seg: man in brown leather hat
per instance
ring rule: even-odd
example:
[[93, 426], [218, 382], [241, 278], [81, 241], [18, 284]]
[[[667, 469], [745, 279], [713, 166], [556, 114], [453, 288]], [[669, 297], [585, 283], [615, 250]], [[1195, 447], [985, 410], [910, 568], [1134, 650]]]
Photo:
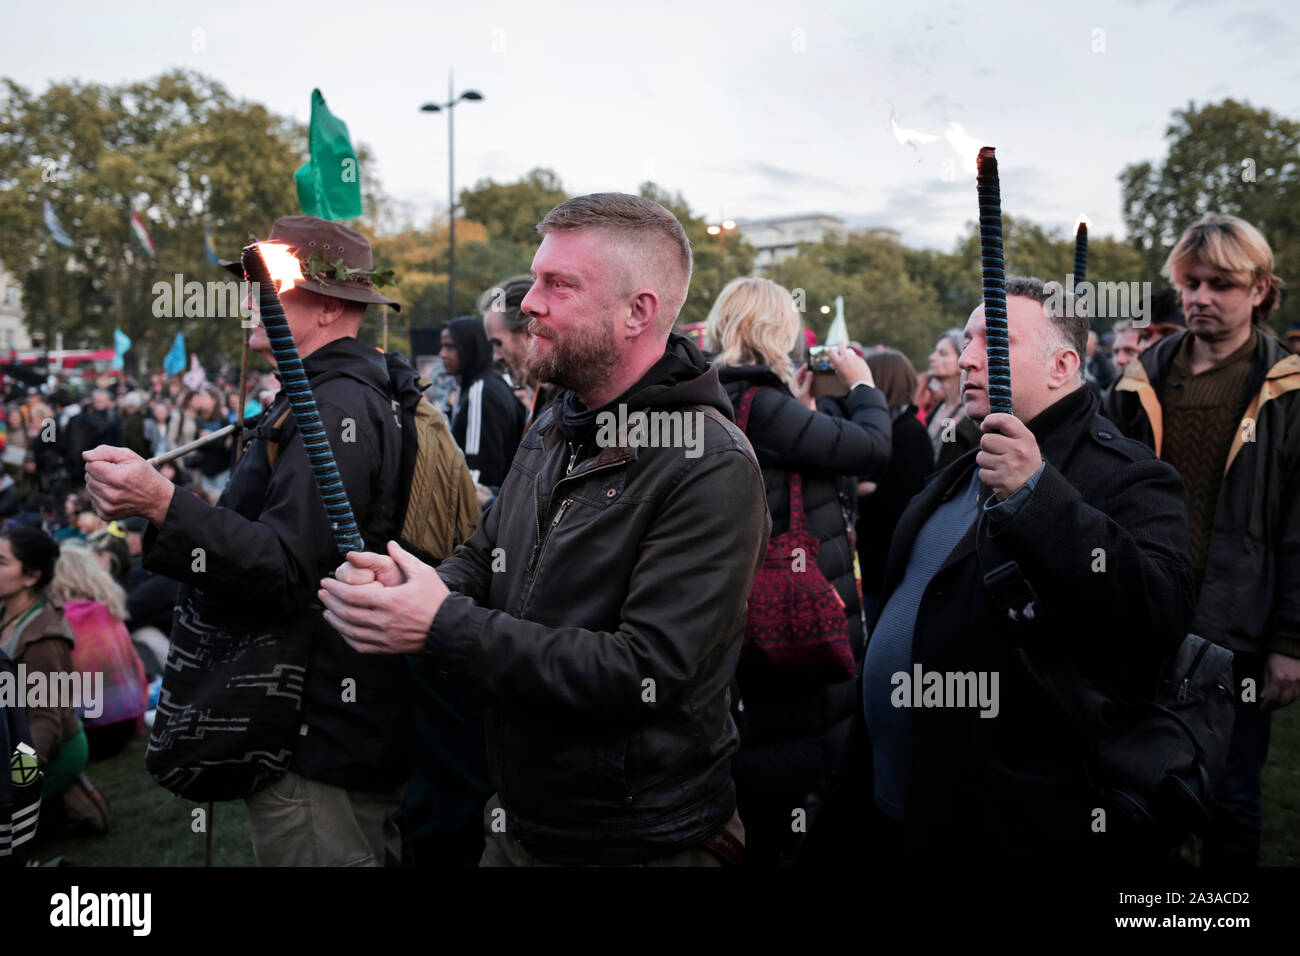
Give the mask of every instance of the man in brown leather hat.
[[[264, 865], [382, 865], [400, 862], [400, 838], [391, 820], [410, 767], [410, 715], [405, 661], [359, 655], [323, 620], [315, 583], [339, 563], [331, 527], [284, 391], [245, 433], [245, 448], [216, 507], [174, 486], [136, 454], [104, 445], [86, 453], [88, 489], [100, 514], [114, 518], [146, 517], [143, 567], [184, 583], [149, 756], [151, 770], [166, 785], [215, 773], [246, 774], [236, 792], [247, 799], [256, 857]], [[269, 239], [291, 247], [305, 278], [279, 296], [349, 499], [368, 549], [379, 549], [400, 531], [401, 434], [390, 403], [389, 374], [383, 354], [355, 339], [369, 303], [397, 304], [376, 292], [371, 248], [363, 236], [339, 224], [303, 215], [278, 219]], [[238, 640], [265, 645], [268, 635], [284, 655], [239, 676], [238, 684], [266, 688], [266, 700], [254, 699], [237, 732], [207, 705], [201, 675], [217, 662], [212, 647]], [[258, 707], [279, 707], [285, 695], [301, 697], [301, 725], [273, 733]], [[249, 343], [274, 364], [266, 331], [258, 324]]]

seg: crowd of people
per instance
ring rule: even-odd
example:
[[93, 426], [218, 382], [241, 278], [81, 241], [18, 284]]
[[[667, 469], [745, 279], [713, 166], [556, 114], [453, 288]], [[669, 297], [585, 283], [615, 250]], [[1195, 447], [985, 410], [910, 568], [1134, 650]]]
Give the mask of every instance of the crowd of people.
[[[84, 770], [152, 726], [148, 769], [163, 786], [193, 799], [245, 799], [258, 861], [267, 865], [810, 865], [984, 851], [1004, 861], [1258, 864], [1270, 712], [1300, 696], [1300, 328], [1282, 341], [1265, 324], [1282, 293], [1267, 240], [1244, 220], [1211, 214], [1188, 227], [1171, 254], [1147, 324], [1101, 327], [1052, 303], [1042, 278], [1006, 278], [1013, 415], [991, 411], [984, 306], [938, 339], [923, 370], [885, 342], [815, 349], [790, 292], [764, 277], [733, 278], [708, 313], [703, 348], [673, 329], [693, 271], [689, 241], [669, 211], [632, 195], [600, 194], [568, 200], [545, 216], [531, 274], [506, 278], [441, 330], [441, 383], [416, 385], [441, 408], [420, 420], [408, 365], [356, 340], [367, 303], [389, 302], [369, 285], [370, 245], [346, 227], [305, 216], [279, 219], [271, 238], [297, 248], [338, 248], [349, 274], [285, 291], [283, 302], [364, 548], [339, 549], [304, 441], [275, 374], [258, 375], [246, 392], [239, 454], [234, 434], [157, 468], [146, 461], [237, 422], [240, 396], [228, 381], [187, 389], [177, 379], [99, 380], [87, 394], [29, 389], [9, 397], [0, 500], [0, 647], [30, 668], [103, 672], [110, 688], [102, 715], [48, 707], [27, 714], [53, 826], [106, 824], [105, 801]], [[1231, 738], [1204, 823], [1167, 832], [1096, 824], [1105, 789], [1067, 710], [1039, 676], [1044, 667], [1131, 707], [1147, 703], [1189, 632], [1232, 651]], [[697, 422], [696, 442], [607, 439], [606, 415]], [[899, 690], [928, 674], [969, 675], [980, 705]], [[414, 511], [459, 513], [433, 544], [411, 531]], [[249, 345], [275, 363], [261, 327]], [[231, 683], [275, 688], [235, 698]], [[429, 463], [440, 436], [453, 453]]]

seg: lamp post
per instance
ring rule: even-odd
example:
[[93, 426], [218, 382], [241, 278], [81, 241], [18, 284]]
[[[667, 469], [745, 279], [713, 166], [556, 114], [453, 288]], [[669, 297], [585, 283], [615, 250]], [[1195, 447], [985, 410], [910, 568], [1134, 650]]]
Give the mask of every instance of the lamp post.
[[733, 231], [738, 227], [734, 220], [727, 219], [718, 224], [707, 225], [706, 231], [709, 235], [718, 237], [720, 245], [719, 250], [718, 269], [719, 295], [724, 284], [725, 242], [725, 236], [728, 231]]
[[459, 96], [455, 96], [452, 73], [449, 69], [448, 101], [444, 103], [426, 103], [420, 107], [421, 112], [436, 113], [445, 109], [448, 113], [449, 149], [449, 298], [449, 319], [455, 316], [455, 216], [456, 208], [454, 188], [454, 107], [461, 101], [480, 101], [484, 98], [479, 92], [472, 90], [463, 91]]

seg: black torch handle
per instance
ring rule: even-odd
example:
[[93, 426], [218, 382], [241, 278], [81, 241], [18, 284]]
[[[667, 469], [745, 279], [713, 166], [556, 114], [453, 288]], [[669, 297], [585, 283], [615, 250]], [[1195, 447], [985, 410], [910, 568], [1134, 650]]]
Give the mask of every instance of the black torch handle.
[[1000, 189], [995, 151], [993, 147], [982, 147], [978, 153], [977, 177], [983, 292], [985, 310], [989, 400], [991, 413], [1013, 413], [1009, 359], [1009, 336], [1006, 304], [1002, 222], [1000, 204]]
[[1086, 280], [1087, 270], [1088, 242], [1088, 227], [1086, 223], [1080, 223], [1076, 232], [1073, 269], [1074, 279], [1076, 286]]
[[260, 249], [254, 243], [243, 250], [242, 261], [248, 280], [257, 284], [259, 292], [260, 319], [267, 332], [278, 370], [298, 428], [302, 436], [314, 478], [329, 517], [336, 545], [341, 556], [350, 550], [364, 551], [365, 547], [358, 528], [296, 346], [279, 298]]
[[[1077, 289], [1086, 280], [1087, 272], [1088, 240], [1088, 225], [1084, 222], [1080, 222], [1077, 230], [1074, 254], [1074, 284]], [[1074, 308], [1078, 309], [1080, 302], [1076, 297]], [[1083, 311], [1077, 311], [1077, 315], [1084, 316]]]

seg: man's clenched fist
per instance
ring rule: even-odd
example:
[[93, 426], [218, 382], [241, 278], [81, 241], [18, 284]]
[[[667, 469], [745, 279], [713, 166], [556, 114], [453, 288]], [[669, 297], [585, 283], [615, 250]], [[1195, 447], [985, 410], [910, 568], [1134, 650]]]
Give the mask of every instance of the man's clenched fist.
[[140, 456], [122, 447], [101, 445], [82, 454], [86, 464], [86, 486], [97, 514], [108, 521], [141, 515], [155, 525], [163, 524], [175, 487]]

